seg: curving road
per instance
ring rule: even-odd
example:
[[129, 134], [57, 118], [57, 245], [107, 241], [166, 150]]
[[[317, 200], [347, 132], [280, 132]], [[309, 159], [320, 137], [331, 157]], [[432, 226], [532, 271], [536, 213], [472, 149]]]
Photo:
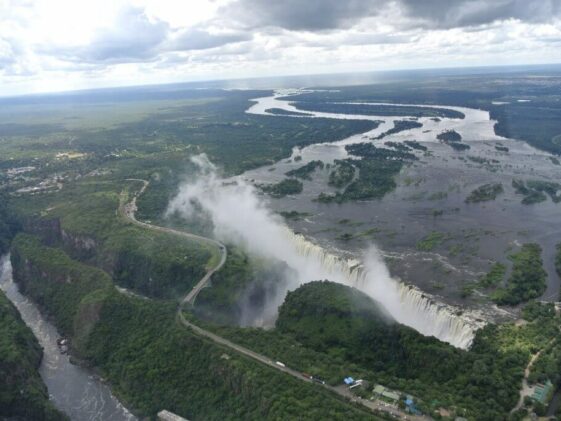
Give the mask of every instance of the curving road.
[[[531, 388], [528, 382], [529, 377], [534, 364], [541, 354], [549, 348], [554, 345], [557, 339], [553, 337], [548, 343], [545, 347], [540, 350], [536, 353], [532, 355], [524, 371], [524, 375], [522, 384], [521, 388], [519, 392], [519, 399], [515, 407], [511, 410], [511, 414], [522, 408], [525, 396], [530, 396], [533, 392], [533, 388]], [[561, 332], [561, 327], [559, 329]]]
[[123, 203], [122, 198], [119, 209], [121, 214], [130, 221], [136, 225], [149, 229], [161, 232], [172, 234], [212, 246], [218, 248], [220, 255], [220, 261], [213, 267], [208, 269], [204, 276], [182, 300], [181, 304], [193, 304], [200, 291], [207, 285], [213, 274], [222, 268], [226, 261], [227, 257], [227, 250], [224, 244], [214, 239], [209, 238], [194, 234], [169, 228], [159, 226], [136, 220], [135, 214], [137, 209], [137, 198], [145, 191], [149, 184], [146, 180], [130, 178], [126, 181], [135, 181], [142, 182], [143, 186], [133, 197], [129, 203]]
[[[387, 406], [377, 401], [366, 400], [356, 396], [345, 386], [334, 387], [314, 380], [309, 376], [299, 371], [290, 368], [254, 351], [234, 343], [229, 340], [198, 326], [186, 319], [183, 310], [184, 304], [193, 304], [200, 290], [206, 286], [213, 274], [222, 268], [227, 258], [227, 249], [220, 241], [186, 232], [138, 221], [135, 216], [137, 198], [148, 188], [149, 182], [141, 179], [127, 179], [127, 181], [135, 181], [142, 182], [143, 186], [132, 198], [127, 204], [124, 200], [126, 196], [124, 190], [121, 196], [121, 202], [119, 206], [119, 213], [134, 224], [147, 229], [168, 233], [218, 247], [221, 257], [217, 265], [208, 269], [205, 275], [181, 301], [177, 313], [177, 318], [180, 323], [192, 330], [195, 334], [250, 358], [270, 367], [309, 383], [316, 383], [335, 394], [349, 401], [360, 404], [372, 411], [379, 411], [393, 416], [397, 419], [401, 419], [417, 421], [427, 421], [432, 419], [424, 416], [415, 416], [403, 412], [395, 406]], [[119, 292], [129, 295], [139, 295], [118, 287]]]

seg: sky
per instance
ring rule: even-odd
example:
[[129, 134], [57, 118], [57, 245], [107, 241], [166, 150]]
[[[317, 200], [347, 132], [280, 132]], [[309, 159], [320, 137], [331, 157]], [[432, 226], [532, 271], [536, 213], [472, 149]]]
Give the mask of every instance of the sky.
[[554, 63], [561, 63], [561, 0], [196, 0], [0, 0], [0, 96], [103, 87], [272, 76], [426, 68]]

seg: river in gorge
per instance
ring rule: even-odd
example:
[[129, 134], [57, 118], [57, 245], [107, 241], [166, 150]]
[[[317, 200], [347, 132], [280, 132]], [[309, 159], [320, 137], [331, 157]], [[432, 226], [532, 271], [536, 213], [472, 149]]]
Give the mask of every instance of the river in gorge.
[[57, 408], [68, 415], [71, 420], [82, 421], [128, 421], [136, 419], [117, 399], [112, 393], [109, 387], [91, 372], [79, 366], [72, 364], [68, 355], [61, 354], [56, 341], [60, 336], [55, 328], [39, 311], [36, 305], [18, 291], [17, 284], [13, 282], [11, 264], [7, 255], [0, 259], [0, 287], [9, 299], [17, 308], [23, 320], [37, 338], [43, 350], [43, 358], [39, 372], [48, 389], [50, 398]]

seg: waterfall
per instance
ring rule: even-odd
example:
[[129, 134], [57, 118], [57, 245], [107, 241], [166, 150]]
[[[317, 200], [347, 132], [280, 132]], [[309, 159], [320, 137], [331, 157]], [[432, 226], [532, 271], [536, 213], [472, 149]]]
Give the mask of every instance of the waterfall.
[[293, 270], [286, 274], [286, 282], [278, 288], [267, 307], [271, 312], [275, 312], [289, 289], [295, 289], [303, 283], [325, 279], [357, 288], [383, 305], [396, 321], [409, 326], [428, 336], [434, 336], [459, 348], [468, 348], [473, 340], [474, 331], [485, 324], [471, 313], [445, 304], [413, 287], [408, 286], [391, 277], [386, 265], [375, 246], [371, 246], [360, 260], [343, 258], [341, 253], [332, 253], [290, 230], [277, 215], [273, 214], [251, 185], [240, 179], [233, 183], [226, 183], [216, 174], [214, 165], [203, 154], [193, 158], [193, 162], [201, 168], [202, 175], [195, 181], [183, 184], [177, 195], [169, 204], [168, 215], [176, 212], [189, 219], [194, 211], [193, 202], [197, 203], [212, 216], [215, 236], [223, 241], [237, 244], [253, 255], [284, 262]]
[[476, 330], [484, 326], [485, 322], [476, 315], [468, 311], [439, 302], [433, 297], [412, 286], [407, 285], [391, 277], [380, 257], [375, 251], [365, 256], [364, 264], [357, 260], [338, 256], [313, 243], [300, 234], [296, 234], [287, 228], [286, 233], [300, 255], [311, 262], [320, 264], [323, 269], [321, 275], [326, 279], [357, 288], [383, 305], [398, 322], [409, 326], [426, 336], [433, 336], [458, 348], [467, 349], [472, 343]]

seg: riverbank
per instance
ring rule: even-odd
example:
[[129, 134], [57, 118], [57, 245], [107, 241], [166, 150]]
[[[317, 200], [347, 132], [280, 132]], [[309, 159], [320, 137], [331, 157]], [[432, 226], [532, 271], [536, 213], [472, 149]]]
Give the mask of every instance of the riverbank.
[[131, 421], [136, 419], [117, 399], [112, 393], [109, 387], [93, 372], [71, 362], [72, 357], [61, 353], [56, 341], [60, 336], [57, 330], [40, 312], [36, 305], [26, 297], [21, 294], [13, 280], [11, 264], [8, 256], [3, 256], [0, 261], [1, 270], [0, 287], [18, 310], [27, 326], [31, 329], [43, 349], [43, 358], [40, 365], [39, 372], [49, 391], [49, 398], [57, 408], [69, 416], [71, 420], [102, 420]]

